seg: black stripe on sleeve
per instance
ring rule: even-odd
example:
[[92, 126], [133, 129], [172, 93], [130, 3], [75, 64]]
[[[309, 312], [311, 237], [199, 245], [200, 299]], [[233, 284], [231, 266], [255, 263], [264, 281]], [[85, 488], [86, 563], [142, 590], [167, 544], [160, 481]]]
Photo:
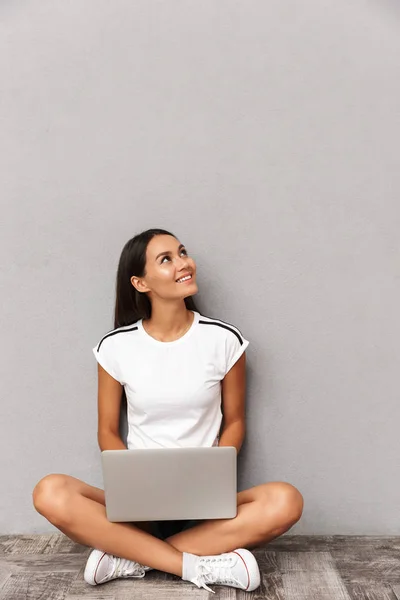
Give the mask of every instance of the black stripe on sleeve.
[[229, 324], [224, 324], [220, 322], [209, 320], [211, 321], [206, 321], [200, 319], [198, 324], [212, 325], [221, 327], [230, 331], [236, 336], [241, 346], [243, 344], [243, 340], [240, 334], [234, 329], [232, 328], [235, 326], [229, 326]]
[[97, 348], [97, 352], [99, 352], [100, 347], [104, 340], [111, 336], [116, 335], [116, 334], [131, 331], [138, 330], [138, 326], [135, 326], [128, 329], [117, 329], [107, 334], [103, 337], [99, 343]]

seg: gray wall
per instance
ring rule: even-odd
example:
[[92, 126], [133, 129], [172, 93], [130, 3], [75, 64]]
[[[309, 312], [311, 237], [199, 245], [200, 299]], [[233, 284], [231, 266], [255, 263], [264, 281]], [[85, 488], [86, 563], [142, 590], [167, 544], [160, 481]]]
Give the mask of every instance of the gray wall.
[[297, 486], [306, 498], [303, 517], [290, 534], [400, 534], [399, 425], [400, 414], [398, 364], [400, 286], [399, 267], [400, 11], [395, 2], [381, 1], [294, 0], [248, 1], [60, 1], [2, 2], [0, 9], [1, 235], [1, 327], [0, 534], [57, 531], [32, 507], [31, 492], [37, 481], [48, 473], [67, 473], [102, 488], [100, 453], [97, 443], [97, 371], [91, 348], [112, 325], [116, 263], [125, 241], [148, 226], [172, 229], [197, 260], [199, 292], [196, 298], [201, 312], [236, 324], [248, 340], [247, 438], [238, 462], [240, 490], [266, 481], [285, 480]]

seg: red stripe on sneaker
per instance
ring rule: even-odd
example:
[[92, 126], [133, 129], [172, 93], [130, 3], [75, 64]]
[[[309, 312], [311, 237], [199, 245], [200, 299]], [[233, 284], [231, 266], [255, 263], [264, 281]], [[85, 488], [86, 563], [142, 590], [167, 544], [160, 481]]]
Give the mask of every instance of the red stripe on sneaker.
[[94, 575], [94, 581], [97, 585], [98, 581], [97, 583], [96, 578], [97, 571], [99, 567], [102, 560], [106, 554], [107, 553], [103, 553], [103, 554], [99, 561], [98, 562]]
[[243, 562], [246, 569], [246, 570], [248, 577], [248, 584], [246, 588], [245, 587], [245, 591], [247, 590], [250, 584], [250, 577], [246, 562], [245, 561], [241, 555], [235, 551], [232, 552], [236, 554], [241, 558], [241, 559]]

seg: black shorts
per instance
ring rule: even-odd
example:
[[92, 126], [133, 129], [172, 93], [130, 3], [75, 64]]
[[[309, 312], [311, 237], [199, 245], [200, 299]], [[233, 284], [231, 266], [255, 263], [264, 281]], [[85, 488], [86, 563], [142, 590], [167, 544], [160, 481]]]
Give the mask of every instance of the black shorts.
[[150, 533], [154, 536], [162, 540], [167, 538], [180, 532], [191, 528], [202, 522], [201, 520], [167, 520], [163, 521], [154, 521], [150, 522], [151, 529]]

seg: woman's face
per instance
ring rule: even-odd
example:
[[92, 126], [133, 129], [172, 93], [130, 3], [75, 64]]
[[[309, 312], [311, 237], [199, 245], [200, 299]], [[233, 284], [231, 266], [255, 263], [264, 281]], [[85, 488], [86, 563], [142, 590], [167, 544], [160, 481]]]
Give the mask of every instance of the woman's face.
[[[183, 244], [173, 236], [163, 234], [154, 236], [150, 241], [147, 247], [146, 256], [146, 274], [143, 278], [132, 277], [130, 282], [141, 292], [150, 292], [163, 298], [173, 299], [174, 298], [183, 298], [197, 293], [198, 289], [196, 281], [196, 265], [194, 259], [190, 257], [188, 252]], [[189, 280], [181, 282], [176, 281], [188, 274], [192, 276]]]

